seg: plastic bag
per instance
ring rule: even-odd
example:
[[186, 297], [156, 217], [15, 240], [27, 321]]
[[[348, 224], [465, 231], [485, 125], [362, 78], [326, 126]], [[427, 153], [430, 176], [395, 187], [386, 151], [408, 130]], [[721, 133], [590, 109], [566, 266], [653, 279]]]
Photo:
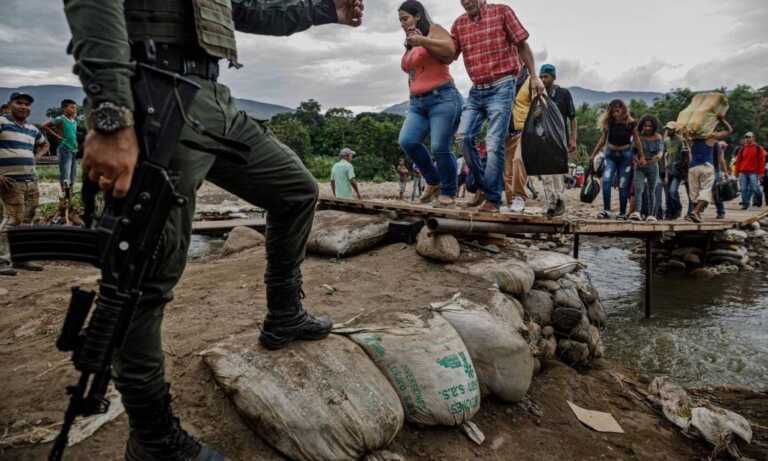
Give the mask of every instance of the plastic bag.
[[585, 180], [580, 193], [580, 201], [583, 203], [593, 203], [595, 199], [599, 196], [601, 189], [600, 180], [593, 172], [592, 165], [590, 165], [587, 171]]
[[739, 188], [738, 181], [732, 178], [730, 179], [725, 179], [718, 182], [715, 187], [717, 196], [721, 201], [726, 202], [731, 201], [739, 197]]
[[527, 118], [522, 136], [522, 153], [526, 171], [529, 176], [564, 174], [568, 173], [568, 151], [565, 132], [565, 124], [557, 106], [552, 100], [545, 96], [537, 96], [534, 100]]

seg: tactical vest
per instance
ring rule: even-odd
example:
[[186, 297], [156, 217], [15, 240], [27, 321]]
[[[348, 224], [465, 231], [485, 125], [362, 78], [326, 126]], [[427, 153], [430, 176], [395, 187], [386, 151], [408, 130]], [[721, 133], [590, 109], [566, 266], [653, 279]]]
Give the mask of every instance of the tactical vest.
[[125, 14], [129, 38], [133, 43], [151, 39], [159, 43], [167, 43], [181, 45], [189, 45], [194, 44], [211, 56], [229, 60], [234, 66], [238, 66], [234, 23], [232, 17], [231, 0], [125, 0]]

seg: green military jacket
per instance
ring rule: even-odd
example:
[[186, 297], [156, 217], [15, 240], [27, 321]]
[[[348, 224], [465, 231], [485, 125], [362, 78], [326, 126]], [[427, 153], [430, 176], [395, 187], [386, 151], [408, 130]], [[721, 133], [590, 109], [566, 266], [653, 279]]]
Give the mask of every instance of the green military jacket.
[[[102, 102], [111, 102], [132, 110], [134, 105], [131, 84], [134, 68], [131, 58], [123, 0], [64, 0], [65, 11], [72, 35], [71, 50], [76, 62], [74, 71], [79, 77], [92, 108]], [[312, 26], [333, 23], [338, 21], [334, 0], [231, 0], [235, 29], [242, 32], [266, 35], [287, 35], [307, 29]]]

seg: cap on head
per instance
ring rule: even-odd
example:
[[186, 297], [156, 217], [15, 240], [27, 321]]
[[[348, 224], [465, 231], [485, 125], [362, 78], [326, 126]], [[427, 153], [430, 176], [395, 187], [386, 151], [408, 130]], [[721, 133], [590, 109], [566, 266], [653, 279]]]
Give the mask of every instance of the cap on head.
[[669, 121], [665, 126], [666, 129], [674, 131], [677, 130], [677, 123], [673, 121]]
[[350, 158], [354, 156], [355, 154], [356, 153], [352, 150], [348, 148], [342, 148], [340, 152], [340, 157], [343, 158]]
[[34, 102], [34, 98], [29, 94], [25, 92], [13, 92], [10, 96], [9, 101], [13, 101], [21, 99], [26, 99], [30, 104]]
[[753, 138], [755, 137], [753, 132], [748, 132], [745, 134], [745, 138]]
[[542, 75], [546, 74], [551, 76], [555, 79], [557, 77], [556, 72], [556, 68], [554, 65], [550, 64], [545, 64], [541, 66], [540, 71], [540, 75]]

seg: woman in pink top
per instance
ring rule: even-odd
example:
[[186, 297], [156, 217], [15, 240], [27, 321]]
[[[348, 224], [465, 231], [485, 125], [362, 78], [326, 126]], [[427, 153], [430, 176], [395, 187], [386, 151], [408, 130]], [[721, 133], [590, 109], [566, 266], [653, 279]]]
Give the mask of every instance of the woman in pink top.
[[[428, 185], [419, 200], [426, 204], [437, 198], [435, 206], [444, 207], [454, 207], [457, 190], [457, 162], [452, 150], [453, 138], [459, 122], [463, 103], [462, 97], [454, 85], [448, 66], [455, 58], [456, 52], [454, 43], [449, 33], [442, 27], [432, 23], [423, 5], [419, 1], [408, 0], [399, 7], [400, 23], [406, 35], [406, 50], [402, 60], [402, 68], [409, 75], [410, 105], [406, 120], [401, 130], [399, 142], [402, 149], [417, 166]], [[430, 137], [431, 154], [424, 142], [428, 132]]]

